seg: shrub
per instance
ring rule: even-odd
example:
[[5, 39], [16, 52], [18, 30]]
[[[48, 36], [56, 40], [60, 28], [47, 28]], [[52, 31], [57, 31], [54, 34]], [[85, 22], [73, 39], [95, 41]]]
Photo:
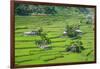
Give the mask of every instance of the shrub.
[[83, 45], [82, 41], [78, 40], [75, 41], [72, 41], [70, 44], [66, 49], [67, 52], [74, 52], [79, 53], [86, 48], [83, 47]]

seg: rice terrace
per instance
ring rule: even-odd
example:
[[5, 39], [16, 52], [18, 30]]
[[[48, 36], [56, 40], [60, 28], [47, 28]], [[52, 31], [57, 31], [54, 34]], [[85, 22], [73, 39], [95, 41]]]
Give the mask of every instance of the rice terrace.
[[94, 16], [95, 16], [94, 12], [95, 12], [94, 8], [81, 7], [63, 6], [58, 6], [40, 5], [20, 4], [16, 3], [15, 8], [15, 64], [18, 65], [29, 65], [46, 64], [50, 64], [63, 63], [86, 62], [93, 61], [95, 60], [94, 53], [94, 36], [95, 38], [94, 31]]

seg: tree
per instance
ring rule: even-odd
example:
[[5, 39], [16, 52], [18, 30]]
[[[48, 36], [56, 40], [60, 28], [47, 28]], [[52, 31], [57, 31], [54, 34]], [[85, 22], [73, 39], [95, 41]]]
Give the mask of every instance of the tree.
[[71, 37], [77, 37], [78, 33], [75, 31], [81, 27], [78, 25], [68, 25], [67, 24], [66, 28], [65, 32], [66, 31], [68, 36]]
[[36, 45], [40, 46], [45, 45], [47, 45], [51, 43], [51, 40], [45, 35], [47, 34], [43, 32], [43, 28], [41, 26], [38, 31], [39, 34], [38, 34], [41, 38], [41, 40], [37, 40], [35, 41]]

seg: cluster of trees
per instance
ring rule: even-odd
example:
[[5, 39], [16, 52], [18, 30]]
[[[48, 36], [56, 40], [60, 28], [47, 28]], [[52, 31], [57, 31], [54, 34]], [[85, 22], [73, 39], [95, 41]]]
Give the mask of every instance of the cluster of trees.
[[15, 14], [18, 15], [30, 15], [31, 12], [32, 14], [32, 9], [28, 7], [30, 6], [26, 4], [15, 4]]
[[86, 14], [90, 13], [91, 9], [90, 11], [90, 8], [86, 8], [74, 7], [60, 6], [51, 6], [47, 5], [49, 6], [45, 5], [34, 5], [24, 4], [20, 4], [16, 3], [15, 6], [15, 11], [16, 15], [29, 15], [34, 14], [32, 15], [37, 14], [49, 14], [50, 15], [61, 14], [65, 15], [66, 13], [71, 14], [75, 14], [79, 13], [80, 14], [81, 13]]
[[26, 15], [39, 14], [51, 14], [53, 15], [58, 12], [55, 10], [55, 6], [47, 6], [35, 5], [21, 4], [16, 4], [15, 7], [15, 11], [16, 15]]

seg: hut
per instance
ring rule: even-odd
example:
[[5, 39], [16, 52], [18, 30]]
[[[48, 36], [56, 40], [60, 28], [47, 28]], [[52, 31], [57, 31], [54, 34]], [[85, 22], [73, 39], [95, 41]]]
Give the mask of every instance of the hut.
[[64, 36], [67, 35], [67, 31], [64, 31], [63, 34]]
[[82, 31], [78, 29], [76, 30], [75, 31], [80, 35], [82, 35]]
[[30, 32], [24, 32], [24, 35], [38, 35], [38, 31], [32, 31]]

